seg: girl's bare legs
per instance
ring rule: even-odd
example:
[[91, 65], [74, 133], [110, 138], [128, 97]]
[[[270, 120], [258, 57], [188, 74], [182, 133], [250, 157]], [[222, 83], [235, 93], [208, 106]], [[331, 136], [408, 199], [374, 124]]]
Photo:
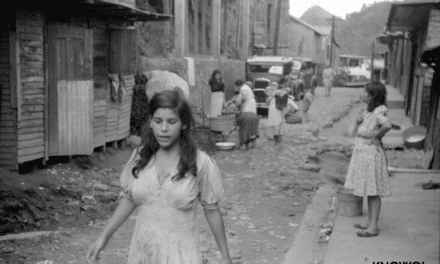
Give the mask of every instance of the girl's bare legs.
[[282, 148], [282, 139], [283, 135], [278, 135], [277, 140], [276, 142], [278, 142], [274, 145], [278, 148]]
[[256, 139], [252, 139], [251, 143], [252, 142], [251, 148], [254, 149], [256, 148]]
[[273, 138], [274, 136], [275, 145], [273, 146], [277, 146], [279, 142], [279, 135], [274, 135]]
[[371, 221], [369, 225], [365, 231], [371, 234], [377, 234], [378, 232], [378, 222], [381, 206], [381, 200], [380, 196], [368, 196], [368, 200], [369, 214], [368, 219], [369, 217], [369, 221]]
[[371, 213], [373, 209], [372, 208], [372, 204], [368, 198], [369, 197], [371, 196], [367, 196], [368, 202], [367, 201], [368, 211], [368, 215], [366, 223], [364, 225], [360, 224], [355, 224], [355, 226], [358, 226], [362, 228], [362, 229], [366, 229], [369, 228], [370, 225], [372, 221], [372, 215]]
[[304, 124], [305, 123], [309, 122], [309, 118], [307, 112], [302, 111], [303, 116], [304, 120]]

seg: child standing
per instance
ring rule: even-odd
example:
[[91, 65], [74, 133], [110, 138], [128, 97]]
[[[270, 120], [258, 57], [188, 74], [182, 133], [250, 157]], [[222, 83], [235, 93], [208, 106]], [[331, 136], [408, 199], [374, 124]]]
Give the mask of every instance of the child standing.
[[357, 117], [355, 125], [356, 136], [355, 143], [344, 187], [353, 189], [353, 194], [357, 196], [367, 196], [368, 202], [368, 217], [365, 225], [355, 224], [354, 227], [363, 230], [356, 233], [360, 237], [368, 237], [379, 235], [378, 222], [381, 206], [381, 196], [388, 196], [391, 194], [387, 166], [387, 162], [381, 138], [391, 129], [391, 123], [387, 118], [386, 95], [386, 86], [380, 82], [371, 82], [366, 85], [362, 99], [367, 105], [366, 111], [361, 111]]
[[278, 89], [278, 83], [272, 81], [271, 87], [266, 88], [267, 93], [267, 97], [266, 102], [269, 106], [268, 113], [268, 125], [270, 129], [272, 129], [275, 142], [275, 146], [281, 145], [282, 140], [285, 130], [285, 125], [286, 123], [285, 118], [285, 114], [293, 109], [299, 110], [299, 107], [295, 104], [292, 96], [289, 96], [286, 107], [282, 109], [278, 109], [276, 105], [275, 98], [276, 94], [281, 96], [285, 95], [289, 93], [288, 88], [282, 89]]
[[86, 257], [87, 263], [96, 263], [100, 254], [113, 234], [137, 207], [138, 215], [128, 258], [128, 264], [147, 263], [192, 264], [202, 264], [197, 219], [197, 212], [198, 202], [202, 204], [206, 218], [217, 242], [222, 256], [222, 264], [232, 264], [227, 245], [223, 220], [218, 204], [224, 193], [221, 174], [217, 165], [207, 154], [198, 150], [190, 134], [190, 129], [193, 123], [190, 107], [177, 91], [166, 90], [156, 94], [152, 98], [149, 105], [151, 115], [150, 124], [143, 136], [141, 146], [133, 152], [121, 175], [121, 186], [125, 195], [120, 202], [108, 224], [102, 234], [89, 250]]
[[302, 105], [301, 109], [303, 116], [303, 122], [305, 123], [309, 122], [308, 110], [309, 110], [312, 103], [314, 99], [314, 95], [312, 93], [312, 89], [310, 88], [306, 88], [304, 92], [305, 92], [304, 97], [302, 101]]

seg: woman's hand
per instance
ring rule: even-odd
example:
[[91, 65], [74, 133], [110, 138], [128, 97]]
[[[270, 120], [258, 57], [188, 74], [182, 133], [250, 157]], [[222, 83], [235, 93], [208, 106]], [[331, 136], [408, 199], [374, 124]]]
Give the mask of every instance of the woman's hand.
[[375, 137], [371, 138], [371, 144], [376, 146], [380, 147], [382, 146], [382, 142], [381, 139], [378, 138], [378, 137]]
[[108, 241], [105, 239], [101, 237], [90, 247], [90, 248], [87, 253], [86, 258], [87, 263], [89, 264], [93, 264], [98, 263], [99, 257], [100, 252], [104, 249]]
[[228, 258], [223, 258], [221, 263], [224, 264], [233, 264], [233, 263], [230, 257]]
[[365, 110], [363, 107], [358, 114], [356, 118], [357, 125], [358, 124], [359, 124], [363, 122]]
[[356, 118], [356, 122], [359, 124], [363, 122], [363, 115], [362, 114], [358, 114]]

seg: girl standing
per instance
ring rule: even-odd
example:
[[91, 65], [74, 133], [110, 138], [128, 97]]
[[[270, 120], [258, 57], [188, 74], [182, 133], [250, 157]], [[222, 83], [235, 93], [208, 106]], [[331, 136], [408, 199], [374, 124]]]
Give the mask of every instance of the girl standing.
[[364, 93], [361, 100], [367, 104], [367, 109], [360, 112], [356, 120], [355, 126], [356, 136], [355, 143], [344, 187], [354, 190], [354, 195], [363, 197], [367, 195], [368, 203], [368, 217], [365, 225], [355, 224], [354, 227], [363, 230], [356, 233], [360, 237], [368, 237], [379, 235], [378, 222], [381, 206], [381, 196], [388, 196], [391, 194], [387, 166], [387, 162], [381, 138], [391, 129], [391, 123], [387, 117], [386, 96], [386, 89], [385, 85], [379, 82], [371, 82], [366, 85]]
[[190, 128], [193, 123], [190, 107], [178, 91], [165, 90], [154, 95], [150, 102], [150, 110], [152, 114], [149, 127], [143, 137], [141, 146], [133, 152], [121, 175], [121, 185], [124, 195], [108, 224], [102, 234], [89, 250], [86, 258], [88, 263], [95, 263], [99, 255], [113, 234], [137, 207], [138, 213], [127, 264], [149, 263], [154, 264], [202, 264], [202, 258], [200, 249], [197, 219], [197, 206], [200, 201], [204, 209], [204, 213], [220, 249], [223, 264], [232, 264], [227, 245], [223, 220], [218, 205], [224, 193], [220, 171], [215, 162], [204, 152], [197, 150], [196, 145], [190, 135]]
[[206, 84], [204, 85], [209, 85], [211, 89], [211, 106], [210, 117], [216, 117], [222, 114], [222, 110], [224, 106], [225, 102], [224, 85], [221, 74], [220, 70], [216, 69], [217, 70], [214, 70], [209, 81], [210, 82], [202, 81]]
[[283, 109], [278, 109], [276, 106], [275, 97], [277, 94], [281, 95], [289, 93], [290, 88], [280, 89], [278, 83], [272, 82], [270, 86], [266, 88], [266, 96], [267, 94], [266, 102], [269, 106], [268, 113], [268, 123], [269, 129], [272, 129], [273, 135], [275, 142], [275, 146], [281, 145], [282, 139], [285, 129], [285, 114], [293, 109], [297, 111], [299, 108], [294, 102], [294, 98], [290, 95], [287, 102], [287, 107]]

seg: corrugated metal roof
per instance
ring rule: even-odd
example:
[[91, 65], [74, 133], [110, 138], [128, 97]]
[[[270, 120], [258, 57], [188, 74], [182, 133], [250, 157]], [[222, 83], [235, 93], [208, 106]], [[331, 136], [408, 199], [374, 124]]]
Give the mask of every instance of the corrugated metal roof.
[[317, 29], [322, 32], [326, 35], [330, 36], [331, 34], [331, 26], [313, 26]]
[[302, 20], [291, 15], [290, 14], [291, 19], [292, 19], [298, 22], [299, 23], [300, 23], [309, 28], [317, 33], [321, 35], [330, 35], [325, 32], [326, 31], [322, 31], [317, 27], [313, 26]]
[[110, 0], [96, 0], [94, 1], [90, 1], [80, 2], [75, 4], [75, 8], [86, 10], [94, 15], [110, 16], [124, 20], [137, 21], [161, 21], [168, 20], [174, 16], [158, 13], [153, 10], [143, 10], [131, 5], [124, 3], [120, 1]]
[[424, 0], [426, 1], [408, 2], [392, 3], [388, 19], [387, 26], [387, 30], [391, 32], [402, 31], [412, 31], [427, 25], [429, 18], [430, 12], [432, 8], [440, 8], [440, 0]]

